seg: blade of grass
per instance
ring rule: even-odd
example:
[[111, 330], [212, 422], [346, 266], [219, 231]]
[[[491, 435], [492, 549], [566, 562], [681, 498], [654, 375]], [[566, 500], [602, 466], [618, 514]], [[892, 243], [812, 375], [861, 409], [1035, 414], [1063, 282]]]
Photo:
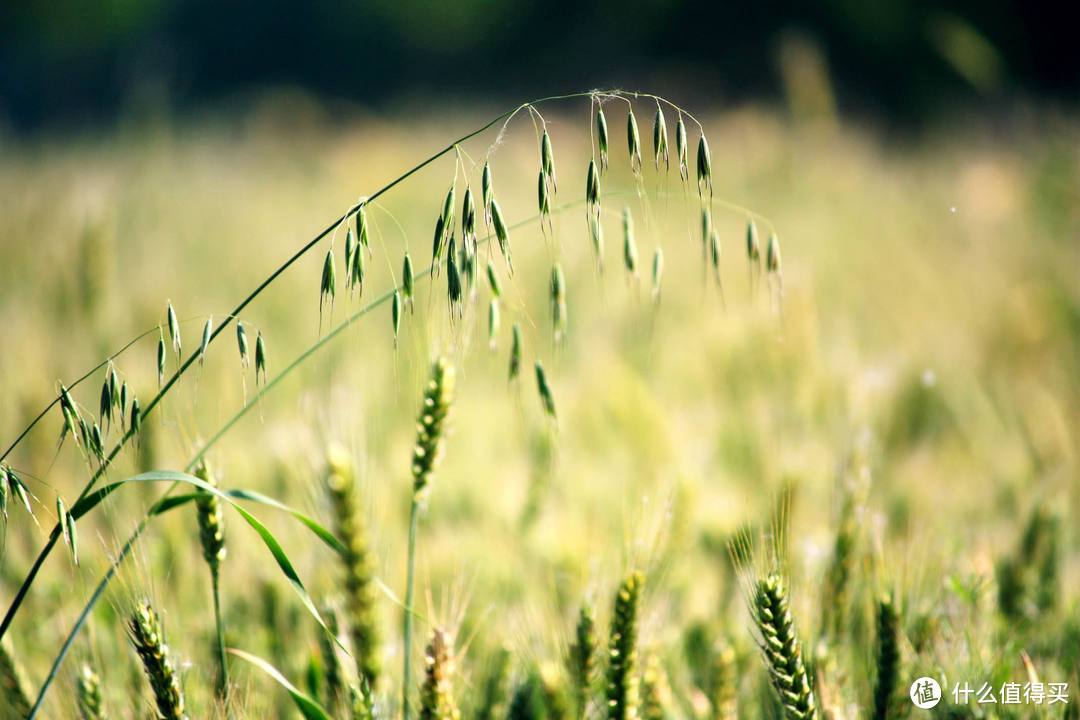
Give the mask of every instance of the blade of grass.
[[272, 678], [287, 691], [306, 720], [332, 720], [325, 710], [313, 699], [298, 689], [271, 664], [262, 658], [235, 648], [229, 648], [228, 652], [256, 666]]

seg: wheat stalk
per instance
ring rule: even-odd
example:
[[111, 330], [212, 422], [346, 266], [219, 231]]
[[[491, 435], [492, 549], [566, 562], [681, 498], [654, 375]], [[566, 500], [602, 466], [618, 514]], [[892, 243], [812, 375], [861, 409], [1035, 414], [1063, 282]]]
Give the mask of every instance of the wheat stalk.
[[453, 696], [452, 678], [454, 670], [452, 637], [444, 630], [436, 628], [426, 649], [424, 658], [425, 666], [424, 677], [420, 692], [420, 705], [419, 716], [421, 720], [459, 720], [460, 714]]
[[784, 709], [786, 716], [792, 720], [810, 720], [817, 717], [815, 700], [803, 660], [800, 642], [796, 634], [786, 588], [779, 573], [773, 572], [757, 581], [752, 610], [754, 619], [760, 634], [761, 648], [770, 679]]
[[84, 664], [77, 679], [77, 699], [81, 720], [106, 720], [107, 715], [104, 711], [99, 676], [88, 664]]
[[644, 578], [642, 573], [635, 571], [626, 577], [615, 596], [608, 652], [607, 686], [606, 690], [607, 714], [608, 720], [635, 720], [638, 715], [637, 634], [639, 604]]

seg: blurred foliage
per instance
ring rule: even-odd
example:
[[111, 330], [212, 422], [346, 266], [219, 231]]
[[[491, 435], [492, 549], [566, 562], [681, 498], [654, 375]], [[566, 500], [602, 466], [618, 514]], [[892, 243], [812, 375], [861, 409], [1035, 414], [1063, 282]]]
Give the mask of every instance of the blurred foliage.
[[355, 0], [236, 2], [205, 0], [25, 0], [0, 6], [0, 116], [19, 129], [69, 123], [84, 117], [110, 120], [129, 106], [162, 105], [183, 107], [259, 88], [288, 86], [368, 104], [404, 97], [459, 94], [516, 97], [581, 87], [648, 84], [683, 85], [683, 95], [719, 94], [729, 101], [783, 92], [789, 98], [801, 91], [791, 85], [820, 63], [838, 83], [843, 108], [870, 110], [892, 122], [931, 117], [977, 97], [996, 101], [1035, 94], [1075, 102], [1080, 88], [1080, 56], [1075, 52], [1068, 3], [976, 2], [969, 0], [831, 0], [819, 3], [774, 2], [733, 4], [669, 0], [575, 2], [571, 0], [458, 0]]

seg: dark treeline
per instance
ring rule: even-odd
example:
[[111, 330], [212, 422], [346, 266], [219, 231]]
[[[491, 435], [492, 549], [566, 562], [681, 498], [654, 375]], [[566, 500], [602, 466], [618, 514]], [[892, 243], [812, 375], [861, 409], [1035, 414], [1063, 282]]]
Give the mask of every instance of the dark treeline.
[[139, 93], [152, 88], [180, 109], [254, 89], [290, 84], [320, 95], [376, 104], [409, 93], [462, 93], [512, 97], [594, 86], [661, 82], [687, 92], [706, 92], [722, 101], [777, 95], [785, 88], [779, 59], [792, 41], [820, 49], [844, 110], [868, 111], [901, 123], [930, 117], [959, 102], [1000, 102], [1019, 95], [1075, 103], [1080, 92], [1080, 55], [1075, 46], [1076, 3], [967, 0], [827, 0], [793, 3], [764, 0], [753, 3], [692, 2], [688, 0], [542, 0], [259, 0], [12, 0], [0, 4], [0, 123], [22, 130], [113, 118]]

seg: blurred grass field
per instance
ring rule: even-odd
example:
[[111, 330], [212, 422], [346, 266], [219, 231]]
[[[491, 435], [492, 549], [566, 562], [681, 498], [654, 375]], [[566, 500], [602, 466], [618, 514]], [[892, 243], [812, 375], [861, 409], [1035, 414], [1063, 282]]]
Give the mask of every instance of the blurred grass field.
[[[779, 496], [791, 493], [790, 569], [800, 632], [811, 649], [832, 599], [822, 591], [845, 492], [859, 496], [848, 649], [835, 651], [838, 717], [865, 717], [875, 596], [892, 588], [901, 600], [905, 638], [934, 628], [927, 643], [906, 640], [902, 683], [940, 671], [953, 680], [1024, 680], [1023, 648], [1049, 682], [1080, 682], [1080, 538], [1070, 529], [1080, 515], [1080, 130], [1072, 121], [1044, 119], [1012, 128], [952, 127], [901, 140], [853, 124], [800, 126], [765, 108], [749, 107], [700, 114], [712, 143], [717, 225], [723, 245], [723, 299], [702, 264], [695, 194], [685, 195], [674, 170], [661, 182], [647, 159], [641, 200], [627, 169], [620, 114], [613, 114], [612, 170], [605, 180], [606, 268], [598, 276], [580, 204], [554, 216], [555, 239], [544, 239], [535, 223], [512, 232], [516, 275], [503, 277], [506, 300], [496, 351], [486, 347], [486, 286], [463, 319], [451, 321], [444, 278], [418, 284], [415, 314], [406, 314], [395, 349], [388, 303], [365, 316], [260, 401], [208, 455], [224, 486], [258, 489], [332, 525], [322, 481], [327, 443], [342, 442], [355, 456], [381, 583], [380, 612], [391, 689], [400, 681], [401, 609], [410, 482], [408, 465], [421, 386], [431, 357], [445, 353], [459, 368], [459, 388], [445, 460], [433, 483], [419, 544], [420, 639], [436, 624], [454, 630], [461, 651], [458, 700], [470, 718], [493, 651], [504, 643], [514, 652], [514, 673], [564, 657], [581, 599], [593, 598], [604, 626], [615, 586], [631, 567], [647, 572], [640, 645], [661, 655], [678, 697], [673, 718], [697, 708], [680, 638], [695, 619], [733, 637], [740, 656], [740, 717], [769, 717], [748, 619], [730, 575], [725, 541], [743, 524], [765, 525]], [[347, 207], [487, 117], [474, 109], [336, 119], [320, 110], [132, 125], [71, 138], [5, 142], [0, 170], [0, 316], [5, 320], [0, 437], [9, 442], [69, 381], [140, 333], [158, 327], [170, 299], [182, 320], [185, 353], [195, 352], [206, 317], [218, 319], [285, 258]], [[100, 669], [107, 703], [116, 717], [144, 717], [148, 696], [122, 622], [133, 602], [149, 595], [165, 619], [170, 647], [180, 660], [192, 718], [212, 716], [213, 616], [193, 508], [157, 520], [80, 637], [46, 706], [46, 717], [76, 717], [73, 680], [82, 659]], [[420, 269], [430, 262], [431, 230], [454, 169], [447, 157], [379, 200], [364, 298], [339, 297], [320, 319], [318, 284], [325, 243], [291, 269], [241, 316], [266, 337], [271, 377], [351, 312], [392, 288], [406, 244]], [[126, 487], [81, 526], [81, 567], [56, 551], [13, 626], [12, 640], [35, 691], [97, 579], [157, 491]], [[319, 634], [246, 526], [227, 511], [224, 598], [229, 644], [261, 654], [302, 686]], [[178, 469], [257, 391], [253, 373], [242, 373], [231, 329], [147, 423], [140, 449], [125, 451], [110, 479], [153, 468]], [[1062, 518], [1060, 603], [1030, 628], [1011, 623], [997, 609], [994, 566], [1017, 548], [1028, 516], [1041, 505]], [[88, 473], [69, 443], [57, 451], [60, 416], [50, 417], [10, 456], [49, 517], [56, 492], [73, 499]], [[511, 223], [535, 215], [538, 160], [532, 124], [522, 115], [491, 157], [497, 193]], [[585, 105], [544, 110], [555, 144], [559, 205], [583, 199], [591, 118]], [[332, 599], [341, 585], [334, 557], [281, 514], [255, 509], [285, 545], [313, 596]], [[784, 252], [782, 299], [750, 285], [743, 241], [747, 215], [733, 206], [751, 209], [763, 233], [775, 227]], [[11, 512], [0, 562], [0, 597], [6, 607], [51, 524]], [[233, 670], [244, 717], [294, 717], [287, 695], [238, 662]], [[115, 364], [141, 399], [155, 393], [155, 330]], [[546, 295], [553, 260], [568, 271], [569, 333], [554, 346]], [[622, 267], [619, 213], [625, 204], [635, 215], [642, 276], [629, 282]], [[535, 357], [545, 364], [559, 410], [556, 428], [545, 420], [529, 369]], [[526, 372], [516, 386], [506, 382], [510, 324], [523, 324]], [[648, 265], [658, 243], [666, 259], [661, 302], [651, 300]], [[465, 164], [481, 162], [494, 134], [464, 144]], [[75, 394], [96, 409], [100, 372]]]

